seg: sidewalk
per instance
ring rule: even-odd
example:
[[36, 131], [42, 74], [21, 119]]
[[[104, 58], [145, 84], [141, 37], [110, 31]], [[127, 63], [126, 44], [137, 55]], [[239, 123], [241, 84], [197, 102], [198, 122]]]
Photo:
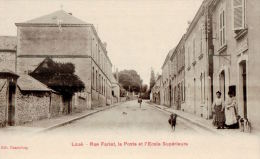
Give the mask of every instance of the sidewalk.
[[149, 102], [148, 102], [150, 105], [158, 109], [165, 111], [169, 113], [174, 113], [178, 115], [178, 117], [179, 117], [193, 124], [194, 124], [199, 127], [206, 130], [219, 135], [246, 135], [250, 134], [260, 136], [260, 132], [256, 131], [252, 132], [253, 133], [248, 133], [242, 132], [238, 129], [216, 129], [212, 124], [213, 119], [210, 119], [208, 120], [204, 118], [200, 117], [197, 116], [183, 111], [177, 110], [173, 110], [175, 109], [164, 106], [160, 105], [159, 105]]
[[58, 117], [40, 120], [27, 123], [23, 125], [15, 126], [10, 126], [3, 128], [0, 129], [0, 131], [7, 132], [21, 132], [38, 133], [43, 132], [60, 127], [64, 125], [69, 124], [75, 121], [104, 110], [109, 109], [116, 106], [120, 104], [121, 103], [117, 103], [115, 104], [110, 106], [98, 107], [92, 110], [86, 110], [80, 113], [70, 114], [72, 115], [66, 115]]

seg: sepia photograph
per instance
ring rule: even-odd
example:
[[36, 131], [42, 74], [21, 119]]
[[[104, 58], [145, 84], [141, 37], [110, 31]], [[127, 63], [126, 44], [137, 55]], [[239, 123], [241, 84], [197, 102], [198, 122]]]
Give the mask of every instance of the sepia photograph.
[[43, 0], [0, 0], [0, 159], [72, 159], [114, 159], [118, 158], [131, 159], [194, 159], [260, 159], [260, 74], [257, 70], [260, 66], [260, 0]]

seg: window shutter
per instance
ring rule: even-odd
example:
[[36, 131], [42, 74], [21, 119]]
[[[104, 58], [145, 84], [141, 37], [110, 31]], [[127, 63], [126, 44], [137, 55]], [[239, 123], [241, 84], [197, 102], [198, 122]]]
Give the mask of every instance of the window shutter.
[[244, 15], [244, 9], [245, 1], [243, 0], [233, 0], [233, 29], [234, 31], [244, 29], [244, 23], [245, 19], [243, 18], [245, 18]]

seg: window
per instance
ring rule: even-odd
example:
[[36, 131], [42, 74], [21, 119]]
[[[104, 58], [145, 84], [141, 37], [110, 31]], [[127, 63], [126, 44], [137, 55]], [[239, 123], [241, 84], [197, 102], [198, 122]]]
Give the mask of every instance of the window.
[[95, 57], [95, 61], [97, 62], [99, 57], [98, 56], [98, 47], [96, 42], [96, 47], [95, 52], [96, 56]]
[[233, 0], [233, 4], [232, 2], [233, 8], [233, 29], [234, 31], [238, 31], [244, 29], [245, 29], [245, 22], [246, 18], [245, 13], [245, 0]]
[[201, 100], [201, 103], [203, 103], [203, 76], [201, 72], [200, 79], [200, 85], [201, 93], [200, 91], [201, 98], [200, 96]]
[[98, 89], [98, 74], [96, 69], [96, 81], [95, 79], [96, 85], [96, 92]]
[[182, 101], [185, 101], [185, 88], [184, 81], [182, 81]]
[[196, 50], [196, 39], [194, 37], [193, 42], [193, 59], [195, 62]]
[[203, 44], [203, 28], [201, 28], [200, 31], [200, 54], [202, 54]]
[[188, 66], [190, 66], [190, 47], [188, 47], [188, 52], [187, 50], [188, 54]]
[[225, 26], [226, 28], [225, 14], [225, 10], [223, 9], [220, 10], [219, 19], [219, 37], [220, 47], [223, 47], [226, 43], [226, 30]]
[[101, 74], [99, 74], [99, 92], [101, 92]]
[[94, 88], [94, 83], [95, 85], [94, 80], [95, 80], [94, 67], [92, 69], [92, 88]]

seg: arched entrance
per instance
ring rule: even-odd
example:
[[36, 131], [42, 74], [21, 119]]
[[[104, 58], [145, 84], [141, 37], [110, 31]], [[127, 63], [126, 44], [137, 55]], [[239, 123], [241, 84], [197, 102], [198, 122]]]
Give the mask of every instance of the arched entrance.
[[222, 94], [222, 98], [225, 102], [226, 89], [225, 88], [226, 79], [225, 75], [225, 71], [224, 70], [220, 73], [219, 77], [219, 81], [220, 85], [219, 84], [220, 88], [219, 89]]

